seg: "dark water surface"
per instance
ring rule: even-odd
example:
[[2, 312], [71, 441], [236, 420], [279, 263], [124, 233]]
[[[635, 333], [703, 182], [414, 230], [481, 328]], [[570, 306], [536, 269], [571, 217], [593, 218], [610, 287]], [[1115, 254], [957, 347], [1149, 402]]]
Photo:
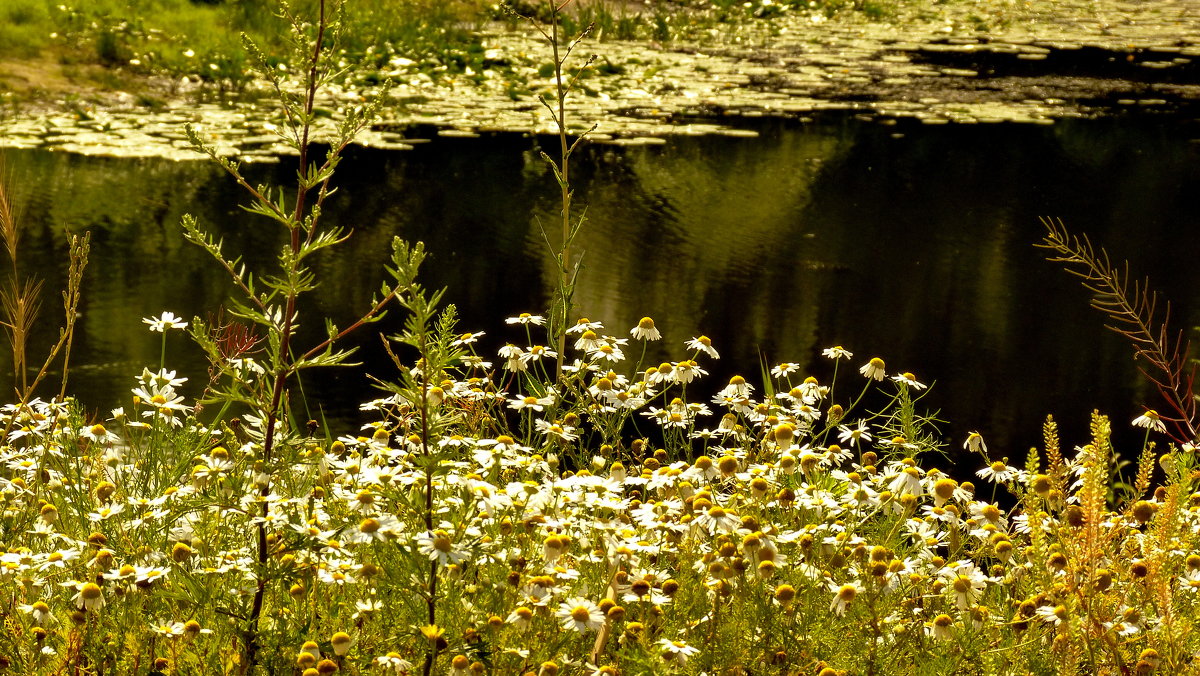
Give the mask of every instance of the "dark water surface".
[[[1200, 153], [1193, 124], [1162, 118], [1059, 122], [1052, 126], [888, 126], [832, 117], [813, 124], [765, 122], [760, 139], [673, 138], [665, 146], [585, 148], [574, 164], [578, 203], [589, 205], [581, 243], [587, 254], [578, 295], [582, 313], [622, 335], [644, 315], [654, 316], [666, 338], [654, 360], [684, 358], [683, 341], [703, 332], [721, 352], [705, 392], [715, 391], [736, 370], [757, 381], [760, 354], [770, 362], [797, 361], [822, 378], [830, 371], [819, 350], [840, 343], [855, 352], [854, 366], [876, 355], [936, 386], [924, 402], [942, 410], [945, 438], [956, 449], [969, 430], [981, 430], [995, 455], [1023, 459], [1048, 412], [1060, 419], [1068, 446], [1081, 442], [1091, 408], [1109, 413], [1129, 456], [1140, 437], [1126, 426], [1146, 406], [1162, 407], [1137, 374], [1125, 342], [1104, 330], [1081, 287], [1032, 248], [1043, 232], [1038, 216], [1057, 216], [1151, 279], [1171, 300], [1178, 329], [1200, 324], [1200, 298], [1192, 269], [1200, 239], [1196, 209], [1200, 186]], [[243, 197], [231, 179], [208, 163], [94, 158], [36, 151], [8, 151], [4, 156], [25, 227], [25, 270], [44, 276], [47, 286], [39, 343], [51, 342], [66, 262], [64, 232], [92, 231], [93, 245], [70, 388], [98, 416], [127, 401], [134, 374], [159, 362], [159, 335], [147, 332], [140, 319], [168, 310], [188, 318], [213, 311], [225, 302], [231, 288], [221, 270], [182, 238], [178, 223], [185, 212], [223, 233], [228, 251], [242, 252], [250, 266], [268, 262], [284, 241], [276, 228], [239, 210]], [[485, 330], [484, 350], [524, 339], [503, 318], [545, 307], [552, 272], [536, 220], [552, 228], [557, 194], [531, 138], [506, 135], [473, 139], [435, 139], [408, 152], [354, 151], [344, 164], [327, 218], [354, 228], [352, 240], [316, 264], [324, 285], [305, 309], [347, 325], [378, 288], [392, 235], [424, 241], [431, 253], [423, 281], [430, 287], [447, 286], [468, 330]], [[359, 402], [375, 396], [361, 371], [338, 371], [309, 379], [306, 392], [331, 417], [349, 428]], [[201, 354], [177, 333], [170, 336], [167, 364], [199, 385], [207, 378]], [[289, 161], [247, 168], [253, 180], [286, 183], [295, 173]], [[369, 370], [386, 378], [390, 372], [373, 336], [361, 338]], [[308, 336], [315, 339], [324, 331], [309, 313]]]

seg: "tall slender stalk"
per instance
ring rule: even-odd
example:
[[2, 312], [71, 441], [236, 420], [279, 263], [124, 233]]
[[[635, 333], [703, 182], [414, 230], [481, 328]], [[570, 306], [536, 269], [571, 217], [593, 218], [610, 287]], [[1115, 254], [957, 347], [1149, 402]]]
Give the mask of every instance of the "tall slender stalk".
[[[424, 255], [423, 244], [410, 246], [398, 238], [393, 241], [393, 268], [388, 270], [394, 276], [397, 302], [409, 312], [402, 335], [390, 336], [391, 340], [415, 349], [419, 360], [416, 368], [406, 368], [385, 338], [384, 347], [402, 375], [400, 384], [380, 383], [386, 388], [400, 395], [413, 406], [417, 415], [415, 435], [419, 444], [419, 464], [423, 474], [423, 497], [418, 514], [428, 537], [436, 539], [440, 535], [434, 530], [436, 509], [435, 474], [444, 470], [443, 460], [448, 458], [436, 442], [436, 437], [454, 418], [438, 411], [444, 393], [435, 383], [440, 382], [446, 368], [459, 360], [462, 350], [452, 344], [458, 334], [454, 330], [454, 309], [450, 305], [435, 321], [436, 309], [445, 291], [428, 294], [415, 280]], [[421, 573], [425, 576], [426, 625], [421, 631], [428, 644], [422, 668], [424, 676], [432, 675], [440, 649], [440, 630], [438, 626], [439, 560], [433, 557]]]
[[20, 232], [17, 227], [17, 219], [6, 188], [6, 177], [0, 177], [0, 235], [11, 262], [10, 277], [0, 296], [3, 306], [5, 318], [4, 326], [8, 331], [13, 358], [14, 376], [14, 386], [18, 392], [25, 390], [27, 377], [24, 359], [25, 347], [28, 329], [36, 312], [37, 287], [29, 287], [29, 279], [24, 285], [20, 283], [17, 261], [18, 257]]
[[554, 381], [561, 383], [562, 379], [566, 341], [566, 330], [569, 326], [573, 295], [583, 255], [573, 256], [573, 244], [584, 221], [583, 217], [573, 221], [571, 212], [573, 193], [570, 183], [570, 159], [574, 151], [588, 134], [595, 129], [595, 125], [570, 141], [566, 113], [566, 101], [581, 75], [588, 69], [595, 59], [594, 54], [567, 79], [564, 73], [564, 67], [572, 52], [593, 29], [591, 23], [563, 48], [560, 21], [561, 13], [573, 0], [546, 0], [550, 16], [549, 31], [530, 17], [531, 22], [551, 46], [555, 78], [554, 101], [548, 101], [544, 96], [540, 100], [554, 121], [559, 142], [559, 151], [557, 161], [542, 151], [541, 156], [553, 168], [560, 191], [560, 231], [561, 240], [557, 249], [546, 240], [556, 264], [555, 290], [550, 315], [550, 331], [557, 353]]
[[[192, 336], [209, 354], [215, 381], [224, 375], [231, 382], [226, 390], [209, 386], [214, 399], [251, 404], [262, 422], [261, 450], [254, 462], [261, 504], [256, 512], [256, 583], [243, 634], [242, 674], [256, 669], [261, 648], [260, 622], [272, 577], [268, 529], [272, 475], [278, 468], [290, 465], [281, 448], [295, 431], [287, 429], [289, 383], [302, 369], [344, 364], [354, 350], [334, 350], [335, 341], [382, 317], [386, 305], [395, 297], [395, 289], [384, 287], [381, 299], [347, 329], [340, 330], [329, 324], [327, 338], [309, 350], [295, 349], [298, 296], [316, 288], [315, 274], [308, 268], [306, 258], [319, 251], [342, 242], [349, 236], [339, 227], [322, 227], [321, 217], [326, 199], [333, 193], [329, 183], [345, 149], [377, 115], [382, 96], [366, 106], [345, 110], [323, 162], [311, 161], [314, 114], [319, 89], [330, 79], [330, 42], [336, 42], [343, 0], [317, 0], [315, 23], [311, 27], [284, 6], [284, 16], [290, 21], [304, 75], [300, 95], [290, 91], [256, 46], [246, 39], [245, 46], [275, 90], [286, 122], [279, 136], [298, 153], [299, 169], [293, 205], [288, 209], [282, 190], [251, 186], [235, 163], [220, 156], [189, 127], [188, 134], [194, 148], [212, 157], [250, 194], [252, 201], [245, 209], [280, 223], [287, 231], [287, 243], [278, 258], [278, 273], [255, 277], [238, 258], [225, 257], [221, 241], [202, 231], [194, 219], [186, 216], [183, 222], [186, 238], [208, 251], [227, 272], [245, 298], [233, 301], [230, 314], [263, 326], [267, 334], [269, 386], [262, 392], [229, 364], [229, 360], [203, 320], [194, 320]], [[268, 290], [259, 292], [256, 281]]]
[[[87, 264], [90, 241], [89, 233], [68, 236], [68, 264], [67, 287], [62, 293], [64, 320], [57, 340], [50, 348], [31, 382], [27, 350], [29, 337], [41, 306], [42, 281], [31, 277], [22, 278], [20, 271], [20, 229], [17, 214], [6, 188], [5, 181], [0, 180], [0, 237], [10, 260], [10, 274], [0, 292], [0, 311], [4, 312], [0, 325], [6, 329], [12, 354], [14, 373], [14, 385], [18, 410], [24, 409], [58, 357], [62, 355], [62, 374], [58, 398], [65, 397], [69, 366], [69, 359], [82, 291], [82, 277]], [[6, 437], [16, 416], [12, 416], [2, 434]]]

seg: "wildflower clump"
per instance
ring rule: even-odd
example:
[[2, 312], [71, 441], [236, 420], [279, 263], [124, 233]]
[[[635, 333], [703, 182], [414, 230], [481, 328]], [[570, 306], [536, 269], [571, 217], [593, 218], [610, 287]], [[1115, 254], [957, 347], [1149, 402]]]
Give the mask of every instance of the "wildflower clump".
[[[188, 137], [251, 192], [251, 210], [283, 226], [287, 241], [273, 271], [251, 271], [191, 219], [185, 233], [223, 266], [240, 295], [229, 319], [185, 321], [169, 313], [145, 322], [163, 341], [158, 366], [141, 371], [124, 406], [87, 418], [71, 399], [33, 399], [29, 383], [16, 403], [0, 408], [0, 592], [11, 611], [0, 628], [0, 665], [21, 673], [111, 673], [490, 674], [676, 674], [1182, 673], [1200, 648], [1200, 632], [1192, 631], [1200, 590], [1200, 477], [1191, 444], [1159, 451], [1149, 437], [1168, 428], [1153, 410], [1133, 421], [1148, 432], [1135, 477], [1125, 481], [1107, 418], [1095, 413], [1084, 445], [1064, 452], [1053, 421], [1046, 422], [1043, 446], [1015, 464], [991, 456], [981, 433], [971, 431], [961, 446], [986, 460], [978, 472], [936, 465], [946, 447], [935, 418], [919, 411], [926, 383], [875, 356], [838, 375], [853, 353], [839, 345], [821, 352], [827, 363], [778, 363], [755, 382], [739, 374], [717, 389], [703, 382], [720, 351], [706, 335], [693, 336], [668, 357], [660, 328], [647, 316], [625, 334], [583, 317], [570, 324], [579, 255], [570, 249], [582, 221], [571, 221], [565, 98], [564, 55], [554, 57], [561, 153], [554, 167], [563, 197], [563, 233], [551, 312], [510, 317], [500, 349], [485, 350], [482, 332], [462, 332], [454, 308], [417, 282], [424, 246], [393, 239], [389, 283], [356, 323], [307, 348], [299, 344], [302, 296], [318, 286], [309, 257], [348, 236], [320, 220], [339, 156], [376, 108], [350, 109], [323, 162], [309, 162], [315, 92], [340, 66], [329, 51], [340, 25], [322, 0], [315, 24], [287, 14], [308, 75], [299, 97], [274, 69], [264, 69], [283, 106], [284, 138], [301, 156], [297, 190], [291, 204], [274, 189], [254, 188], [194, 130]], [[361, 405], [370, 422], [359, 430], [331, 430], [305, 420], [296, 373], [346, 363], [352, 352], [334, 344], [396, 305], [406, 313], [401, 331], [383, 338], [395, 371], [373, 375], [383, 394]], [[187, 326], [211, 363], [202, 395], [194, 400], [182, 394], [189, 377], [167, 368], [167, 331]], [[557, 4], [549, 40], [558, 45]]]
[[[119, 671], [151, 658], [207, 674], [231, 663], [245, 634], [235, 614], [255, 601], [259, 566], [280, 583], [264, 588], [260, 664], [280, 671], [418, 673], [427, 662], [435, 673], [557, 673], [587, 664], [588, 673], [691, 673], [764, 668], [803, 673], [821, 662], [836, 673], [902, 673], [969, 660], [985, 673], [1130, 672], [1181, 668], [1199, 640], [1184, 628], [1200, 597], [1199, 502], [1192, 454], [1148, 451], [1127, 495], [1109, 494], [1117, 462], [1107, 418], [1093, 418], [1091, 439], [1072, 454], [1062, 452], [1053, 422], [1022, 468], [990, 458], [972, 482], [923, 460], [940, 447], [930, 419], [915, 412], [922, 390], [909, 378], [879, 378], [869, 369], [846, 382], [823, 382], [783, 364], [762, 384], [737, 375], [706, 400], [680, 364], [714, 357], [694, 338], [681, 361], [628, 367], [596, 347], [622, 344], [595, 321], [567, 348], [567, 377], [557, 382], [548, 367], [514, 370], [477, 352], [478, 343], [424, 309], [435, 320], [395, 339], [423, 345], [424, 354], [386, 396], [362, 405], [377, 418], [358, 434], [281, 439], [302, 449], [264, 493], [261, 421], [203, 421], [174, 388], [181, 379], [170, 371], [143, 372], [126, 407], [97, 422], [83, 420], [70, 402], [40, 401], [2, 411], [10, 432], [4, 446], [5, 594], [19, 613], [6, 625], [7, 659], [31, 672], [106, 661]], [[127, 648], [116, 651], [105, 634], [128, 635]], [[964, 446], [983, 450], [983, 436], [972, 432]], [[1166, 479], [1150, 491], [1155, 463]], [[260, 526], [268, 557], [258, 563]]]

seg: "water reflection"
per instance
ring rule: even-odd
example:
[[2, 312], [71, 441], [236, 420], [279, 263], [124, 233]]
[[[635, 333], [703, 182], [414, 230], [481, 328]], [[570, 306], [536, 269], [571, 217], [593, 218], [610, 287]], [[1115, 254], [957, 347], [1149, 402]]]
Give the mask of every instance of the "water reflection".
[[[705, 332], [723, 353], [710, 382], [713, 391], [736, 369], [757, 380], [760, 362], [799, 361], [817, 375], [829, 375], [820, 348], [838, 344], [938, 383], [925, 402], [943, 411], [947, 441], [961, 441], [968, 430], [982, 430], [996, 454], [1023, 458], [1047, 412], [1058, 416], [1070, 442], [1080, 441], [1092, 406], [1113, 414], [1118, 432], [1154, 397], [1134, 371], [1126, 345], [1106, 333], [1075, 283], [1031, 248], [1040, 235], [1039, 215], [1059, 216], [1147, 274], [1173, 299], [1179, 328], [1200, 323], [1185, 256], [1198, 243], [1192, 208], [1200, 164], [1186, 124], [1140, 123], [1134, 120], [1062, 122], [1054, 126], [883, 126], [833, 118], [811, 125], [765, 124], [760, 139], [675, 138], [663, 147], [589, 147], [577, 157], [577, 202], [588, 206], [582, 240], [586, 255], [578, 296], [581, 312], [623, 333], [643, 315], [655, 316], [667, 339], [649, 359], [679, 358], [682, 341]], [[92, 230], [94, 246], [73, 366], [73, 389], [93, 411], [121, 404], [140, 367], [158, 364], [159, 336], [147, 333], [140, 319], [168, 309], [184, 316], [207, 314], [226, 302], [229, 286], [221, 270], [183, 240], [177, 223], [185, 211], [222, 232], [229, 250], [243, 252], [250, 267], [268, 262], [284, 243], [278, 231], [240, 211], [241, 195], [229, 179], [208, 164], [95, 158], [12, 150], [6, 157], [25, 225], [26, 270], [45, 276], [48, 290], [60, 288], [66, 269], [64, 231]], [[404, 154], [357, 150], [345, 164], [328, 217], [355, 229], [345, 248], [316, 260], [325, 285], [304, 309], [344, 324], [369, 305], [393, 234], [425, 241], [431, 253], [425, 284], [447, 287], [467, 329], [487, 329], [493, 347], [521, 337], [503, 327], [504, 316], [545, 306], [552, 274], [539, 223], [554, 231], [557, 194], [531, 139], [512, 135], [478, 139], [438, 139]], [[360, 370], [316, 376], [305, 385], [311, 400], [331, 419], [348, 420], [372, 391]], [[199, 353], [176, 335], [169, 346], [169, 364], [202, 385], [207, 374]], [[295, 171], [287, 165], [250, 167], [251, 180], [285, 183]], [[389, 369], [373, 338], [362, 337], [363, 360], [378, 373]], [[53, 341], [54, 296], [47, 296], [37, 345]], [[311, 318], [304, 327], [315, 341], [323, 328]]]

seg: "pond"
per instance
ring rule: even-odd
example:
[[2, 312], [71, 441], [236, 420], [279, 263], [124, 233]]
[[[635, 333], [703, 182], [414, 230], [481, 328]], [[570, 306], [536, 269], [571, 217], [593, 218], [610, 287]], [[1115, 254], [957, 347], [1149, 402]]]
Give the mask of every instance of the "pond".
[[[1125, 457], [1136, 455], [1139, 438], [1127, 422], [1159, 401], [1135, 369], [1129, 347], [1088, 307], [1086, 291], [1032, 246], [1043, 234], [1039, 216], [1058, 217], [1151, 280], [1172, 302], [1175, 328], [1199, 325], [1200, 300], [1190, 267], [1200, 240], [1195, 207], [1200, 188], [1200, 151], [1193, 122], [1163, 117], [1060, 121], [1052, 126], [881, 124], [833, 114], [809, 122], [758, 120], [758, 138], [675, 137], [658, 146], [589, 146], [576, 157], [576, 203], [588, 205], [581, 247], [587, 251], [578, 296], [580, 311], [620, 335], [650, 314], [665, 334], [654, 360], [683, 358], [682, 342], [700, 333], [710, 336], [723, 358], [711, 364], [705, 397], [736, 371], [757, 382], [761, 362], [795, 361], [820, 378], [830, 374], [820, 349], [840, 344], [855, 352], [854, 365], [875, 355], [935, 386], [922, 403], [941, 412], [943, 436], [954, 450], [972, 429], [983, 433], [994, 455], [1023, 460], [1048, 413], [1060, 420], [1066, 444], [1082, 443], [1091, 408], [1110, 414]], [[225, 303], [231, 287], [222, 271], [181, 237], [179, 220], [187, 212], [218, 231], [251, 267], [267, 262], [283, 243], [276, 229], [238, 209], [244, 199], [230, 178], [206, 162], [89, 157], [31, 149], [4, 153], [24, 231], [22, 267], [47, 282], [37, 346], [53, 341], [65, 266], [64, 232], [92, 231], [93, 245], [69, 387], [98, 418], [127, 401], [134, 374], [158, 364], [160, 340], [140, 320], [167, 310], [186, 317], [211, 313]], [[433, 129], [409, 129], [408, 136], [431, 138], [406, 152], [354, 149], [343, 165], [327, 219], [355, 229], [349, 243], [316, 263], [324, 285], [306, 307], [308, 337], [322, 335], [318, 314], [346, 326], [378, 290], [392, 235], [425, 242], [431, 254], [423, 280], [428, 287], [446, 286], [467, 330], [484, 330], [483, 353], [524, 338], [502, 319], [546, 306], [552, 273], [538, 223], [553, 224], [557, 195], [532, 137], [510, 134], [441, 139]], [[312, 418], [326, 417], [340, 434], [358, 422], [357, 404], [375, 396], [365, 372], [388, 379], [392, 370], [372, 334], [359, 337], [365, 367], [311, 376], [305, 386]], [[178, 334], [169, 337], [167, 362], [199, 390], [208, 375], [200, 352]], [[252, 181], [287, 183], [295, 168], [284, 162], [249, 166]], [[390, 333], [400, 325], [395, 313], [381, 327]]]

